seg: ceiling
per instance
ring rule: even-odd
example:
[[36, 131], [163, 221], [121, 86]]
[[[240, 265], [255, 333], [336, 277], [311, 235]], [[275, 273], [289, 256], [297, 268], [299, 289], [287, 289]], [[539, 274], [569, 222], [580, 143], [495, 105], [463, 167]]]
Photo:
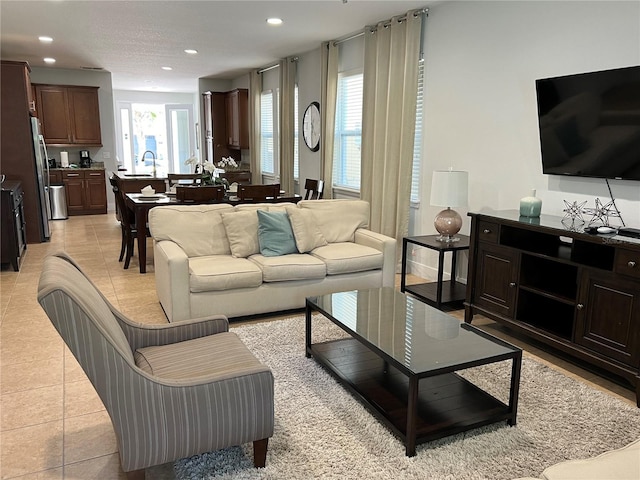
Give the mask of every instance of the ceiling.
[[[113, 89], [173, 92], [197, 92], [199, 78], [233, 79], [243, 75], [251, 69], [270, 65], [287, 56], [301, 54], [317, 48], [321, 42], [342, 37], [360, 30], [365, 26], [434, 3], [430, 1], [379, 0], [375, 1], [357, 0], [222, 1], [84, 0], [0, 0], [0, 55], [3, 60], [28, 61], [32, 67], [79, 69], [102, 69], [112, 73]], [[284, 23], [276, 27], [266, 24], [266, 18], [281, 17]], [[43, 44], [37, 38], [43, 35], [53, 37], [53, 43]], [[57, 60], [52, 67], [44, 63], [43, 57], [52, 57]], [[194, 49], [199, 52], [195, 55], [185, 54], [184, 49]], [[170, 72], [161, 68], [171, 66]]]

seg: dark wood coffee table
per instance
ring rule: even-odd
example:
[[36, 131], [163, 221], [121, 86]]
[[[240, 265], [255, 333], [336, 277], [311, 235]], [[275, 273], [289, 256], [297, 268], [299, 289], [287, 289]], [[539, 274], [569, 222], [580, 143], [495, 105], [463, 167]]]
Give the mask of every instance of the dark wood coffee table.
[[[516, 425], [516, 419], [522, 350], [392, 288], [342, 292], [306, 299], [306, 356], [313, 358], [328, 370], [404, 442], [407, 456], [415, 456], [417, 444], [504, 420], [510, 425]], [[455, 371], [512, 359], [509, 404], [504, 403], [462, 377]], [[348, 334], [347, 338], [312, 343], [312, 314], [316, 310]]]

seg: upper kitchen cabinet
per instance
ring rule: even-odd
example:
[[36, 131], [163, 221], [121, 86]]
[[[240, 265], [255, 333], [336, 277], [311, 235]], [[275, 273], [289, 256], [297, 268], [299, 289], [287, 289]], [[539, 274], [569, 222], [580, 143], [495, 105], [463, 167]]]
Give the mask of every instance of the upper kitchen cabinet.
[[226, 121], [228, 141], [229, 148], [238, 149], [245, 149], [249, 148], [248, 122], [248, 89], [236, 89], [226, 93], [225, 101], [227, 121]]
[[98, 87], [50, 85], [35, 84], [37, 114], [42, 126], [42, 132], [46, 143], [53, 146], [102, 146], [98, 96]]

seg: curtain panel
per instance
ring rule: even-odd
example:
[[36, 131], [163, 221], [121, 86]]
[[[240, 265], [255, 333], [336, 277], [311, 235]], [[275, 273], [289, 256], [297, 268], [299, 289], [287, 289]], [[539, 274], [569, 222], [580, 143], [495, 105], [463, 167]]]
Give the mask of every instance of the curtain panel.
[[260, 155], [261, 147], [260, 143], [261, 131], [260, 118], [261, 120], [260, 103], [262, 88], [262, 77], [257, 69], [250, 72], [249, 87], [249, 143], [250, 171], [252, 172], [251, 179], [253, 184], [262, 184]]
[[294, 113], [296, 76], [297, 70], [297, 59], [293, 56], [280, 61], [280, 111], [279, 120], [280, 124], [279, 133], [280, 157], [279, 161], [280, 183], [282, 189], [289, 194], [294, 194], [294, 136], [296, 119]]
[[407, 235], [408, 227], [415, 127], [418, 68], [423, 11], [411, 11], [402, 17], [395, 17], [390, 20], [365, 29], [365, 52], [363, 86], [363, 113], [361, 167], [361, 198], [371, 203], [371, 229], [400, 240]]
[[322, 126], [322, 133], [320, 146], [321, 166], [321, 177], [324, 181], [325, 187], [323, 198], [329, 199], [333, 197], [333, 167], [335, 123], [337, 92], [338, 68], [338, 46], [332, 41], [322, 43], [321, 74], [321, 92], [320, 111]]

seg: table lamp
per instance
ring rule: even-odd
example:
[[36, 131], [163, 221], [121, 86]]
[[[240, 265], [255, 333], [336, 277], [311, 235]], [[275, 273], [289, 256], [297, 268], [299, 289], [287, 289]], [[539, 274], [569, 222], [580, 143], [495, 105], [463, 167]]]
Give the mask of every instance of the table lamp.
[[451, 169], [443, 171], [433, 171], [432, 184], [430, 203], [434, 206], [448, 207], [440, 212], [439, 212], [434, 221], [434, 225], [439, 235], [438, 240], [444, 242], [454, 242], [460, 239], [454, 236], [460, 231], [462, 224], [462, 218], [456, 211], [451, 209], [451, 207], [457, 207], [466, 206], [468, 201], [468, 172], [464, 171], [455, 171]]

